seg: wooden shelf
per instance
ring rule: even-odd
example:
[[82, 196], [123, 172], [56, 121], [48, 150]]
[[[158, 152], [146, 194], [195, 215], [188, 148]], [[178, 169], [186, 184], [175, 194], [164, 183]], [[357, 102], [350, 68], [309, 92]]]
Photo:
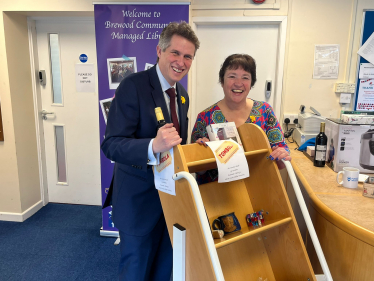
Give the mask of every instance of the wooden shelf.
[[288, 223], [292, 221], [292, 217], [289, 217], [284, 219], [273, 221], [267, 221], [265, 225], [261, 227], [256, 227], [258, 228], [244, 226], [241, 231], [226, 235], [221, 239], [214, 239], [216, 249], [218, 249], [228, 245], [249, 237], [255, 235], [259, 234], [273, 228], [275, 228]]
[[[189, 181], [182, 179], [175, 182], [175, 196], [159, 191], [161, 201], [169, 233], [173, 242], [173, 226], [176, 222], [187, 229], [185, 258], [186, 266], [185, 277], [186, 281], [202, 280], [207, 281], [215, 281], [222, 273], [226, 281], [239, 281], [258, 280], [260, 275], [264, 279], [273, 281], [278, 280], [306, 280], [317, 281], [315, 277], [302, 240], [276, 163], [265, 158], [272, 152], [266, 133], [258, 126], [253, 124], [244, 124], [237, 129], [242, 142], [250, 173], [250, 177], [241, 180], [223, 183], [211, 182], [199, 186], [200, 197], [196, 193], [195, 183], [191, 187]], [[184, 172], [191, 173], [213, 169], [218, 166], [211, 148], [196, 143], [186, 145], [174, 147], [174, 168], [176, 172]], [[243, 230], [212, 240], [211, 235], [208, 230], [209, 241], [205, 240], [205, 229], [211, 227], [207, 224], [218, 217], [234, 211]], [[245, 219], [247, 214], [261, 209], [266, 210], [265, 224], [261, 227], [248, 227]], [[201, 218], [197, 208], [206, 210]]]
[[[207, 159], [189, 162], [187, 162], [187, 166], [189, 170], [190, 173], [196, 173], [194, 172], [204, 171], [217, 168], [216, 160], [213, 156], [213, 158], [209, 158]], [[244, 152], [245, 155], [247, 159], [252, 156], [254, 155], [265, 154], [269, 153], [269, 149], [260, 149], [258, 150], [251, 151], [247, 152]]]

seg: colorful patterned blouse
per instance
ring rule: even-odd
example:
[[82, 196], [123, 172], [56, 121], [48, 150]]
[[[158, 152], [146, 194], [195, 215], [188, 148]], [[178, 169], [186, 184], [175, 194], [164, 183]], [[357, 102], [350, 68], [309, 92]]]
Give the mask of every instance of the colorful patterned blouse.
[[[275, 115], [271, 106], [267, 103], [253, 100], [253, 106], [250, 114], [246, 122], [255, 124], [262, 128], [267, 136], [271, 147], [277, 146], [282, 147], [289, 152], [289, 149], [284, 139], [282, 130]], [[209, 139], [206, 127], [211, 124], [223, 123], [228, 122], [216, 102], [211, 106], [200, 113], [199, 114], [192, 132], [191, 143], [195, 143], [197, 139], [205, 137]], [[198, 184], [201, 184], [213, 181], [218, 180], [218, 173], [216, 169], [207, 171], [204, 175], [197, 175], [197, 180]]]

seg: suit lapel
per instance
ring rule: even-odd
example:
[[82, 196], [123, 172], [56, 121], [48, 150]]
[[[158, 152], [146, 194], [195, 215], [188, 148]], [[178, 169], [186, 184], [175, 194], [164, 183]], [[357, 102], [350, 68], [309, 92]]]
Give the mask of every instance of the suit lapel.
[[158, 76], [156, 70], [156, 65], [149, 70], [150, 81], [153, 88], [152, 95], [153, 100], [155, 104], [155, 107], [161, 107], [165, 120], [167, 123], [171, 123], [171, 119], [169, 114], [168, 111], [164, 96]]
[[184, 137], [184, 132], [187, 132], [187, 128], [188, 124], [186, 124], [186, 118], [187, 114], [186, 109], [186, 104], [184, 103], [182, 103], [181, 99], [182, 95], [185, 99], [184, 95], [184, 91], [182, 91], [182, 88], [180, 84], [178, 83], [176, 84], [177, 92], [177, 99], [179, 115], [179, 121], [181, 134], [182, 140], [185, 136]]

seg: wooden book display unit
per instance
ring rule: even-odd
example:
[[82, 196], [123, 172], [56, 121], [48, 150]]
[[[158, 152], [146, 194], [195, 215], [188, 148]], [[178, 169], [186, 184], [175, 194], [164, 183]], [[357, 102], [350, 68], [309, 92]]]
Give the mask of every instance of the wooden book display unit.
[[[185, 179], [176, 180], [176, 197], [159, 191], [159, 193], [169, 233], [172, 241], [173, 235], [173, 225], [177, 223], [186, 229], [186, 237], [185, 276], [187, 281], [204, 281], [217, 280], [202, 227], [201, 221], [208, 218], [210, 227], [214, 219], [222, 215], [234, 212], [241, 225], [241, 231], [226, 235], [221, 239], [213, 239], [225, 281], [257, 281], [260, 277], [269, 281], [279, 280], [292, 281], [316, 280], [280, 175], [276, 163], [265, 158], [272, 152], [267, 137], [261, 128], [252, 124], [244, 124], [238, 128], [250, 171], [250, 177], [245, 179], [227, 183], [214, 182], [198, 186], [207, 217], [200, 219], [189, 182]], [[191, 173], [208, 170], [217, 167], [213, 154], [209, 148], [198, 144], [192, 144], [174, 147], [174, 155], [175, 173], [185, 171]], [[261, 210], [266, 211], [265, 224], [261, 227], [248, 227], [246, 221], [246, 215]]]

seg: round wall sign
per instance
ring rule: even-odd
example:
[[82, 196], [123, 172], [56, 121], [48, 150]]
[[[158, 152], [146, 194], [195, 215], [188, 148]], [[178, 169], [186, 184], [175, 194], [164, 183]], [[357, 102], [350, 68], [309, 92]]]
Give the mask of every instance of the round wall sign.
[[83, 63], [87, 62], [88, 58], [86, 54], [82, 54], [79, 56], [79, 60]]

